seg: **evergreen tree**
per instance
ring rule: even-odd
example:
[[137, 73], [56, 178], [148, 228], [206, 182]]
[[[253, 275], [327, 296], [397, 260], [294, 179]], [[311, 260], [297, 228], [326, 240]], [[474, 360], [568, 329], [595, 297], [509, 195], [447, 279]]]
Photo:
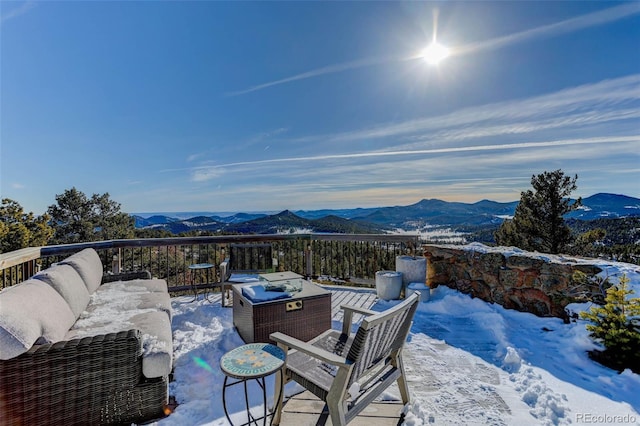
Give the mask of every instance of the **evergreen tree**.
[[574, 254], [582, 256], [597, 257], [602, 252], [603, 242], [606, 236], [606, 230], [599, 228], [595, 228], [578, 235], [570, 248], [570, 254]]
[[53, 239], [54, 244], [62, 244], [122, 238], [132, 238], [134, 234], [134, 219], [127, 214], [120, 211], [120, 204], [110, 199], [108, 193], [101, 195], [95, 194], [90, 198], [74, 187], [55, 197], [58, 204], [49, 206], [48, 212], [52, 219], [51, 224], [55, 232]]
[[577, 189], [577, 175], [572, 178], [565, 176], [561, 169], [532, 176], [531, 183], [533, 189], [521, 193], [521, 198], [512, 220], [505, 220], [495, 234], [497, 245], [516, 246], [525, 250], [552, 253], [560, 253], [571, 240], [571, 231], [564, 221], [564, 215], [578, 208], [581, 204], [581, 198], [572, 203], [569, 197], [572, 192]]
[[590, 336], [604, 345], [606, 349], [598, 360], [614, 368], [621, 370], [625, 368], [631, 368], [635, 373], [640, 373], [640, 299], [626, 297], [635, 293], [627, 287], [629, 280], [626, 276], [622, 276], [619, 284], [608, 289], [605, 304], [601, 307], [592, 308], [589, 312], [581, 312], [581, 317], [592, 322], [585, 327], [590, 332]]
[[[170, 238], [175, 236], [171, 232], [165, 229], [154, 229], [149, 228], [145, 229], [135, 229], [134, 238]], [[205, 233], [202, 235], [215, 235], [215, 233]]]
[[120, 211], [122, 205], [108, 198], [110, 194], [106, 193], [102, 195], [94, 194], [91, 199], [96, 228], [96, 240], [106, 240], [124, 238], [133, 238], [135, 233], [135, 219], [128, 214]]
[[27, 247], [34, 247], [46, 245], [53, 234], [53, 229], [48, 225], [49, 215], [36, 216], [31, 212], [25, 213], [22, 206], [14, 200], [8, 199], [3, 199], [0, 208], [0, 252], [7, 252], [16, 250]]

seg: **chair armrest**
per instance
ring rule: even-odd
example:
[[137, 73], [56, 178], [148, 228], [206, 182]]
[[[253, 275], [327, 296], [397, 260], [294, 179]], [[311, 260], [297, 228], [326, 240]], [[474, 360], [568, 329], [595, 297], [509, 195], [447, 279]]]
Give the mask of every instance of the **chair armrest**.
[[342, 309], [346, 311], [351, 311], [354, 313], [365, 315], [365, 316], [372, 315], [379, 313], [379, 312], [368, 309], [350, 305], [342, 305], [341, 308]]
[[111, 282], [120, 281], [127, 281], [137, 279], [151, 279], [152, 277], [150, 271], [135, 271], [131, 272], [127, 272], [115, 274], [111, 274], [103, 275], [102, 280], [102, 284]]
[[344, 312], [343, 320], [342, 333], [347, 335], [351, 334], [352, 321], [354, 313], [360, 314], [365, 316], [372, 315], [379, 312], [363, 308], [350, 305], [342, 305], [341, 308]]
[[286, 354], [290, 349], [294, 349], [304, 353], [310, 356], [325, 362], [340, 367], [350, 367], [351, 362], [344, 358], [320, 348], [319, 348], [295, 338], [284, 334], [280, 332], [276, 332], [271, 334], [270, 335], [270, 339], [278, 343], [278, 346], [283, 347]]
[[230, 277], [230, 272], [229, 265], [230, 259], [227, 257], [221, 262], [219, 266], [220, 274], [220, 281], [223, 282], [227, 282]]

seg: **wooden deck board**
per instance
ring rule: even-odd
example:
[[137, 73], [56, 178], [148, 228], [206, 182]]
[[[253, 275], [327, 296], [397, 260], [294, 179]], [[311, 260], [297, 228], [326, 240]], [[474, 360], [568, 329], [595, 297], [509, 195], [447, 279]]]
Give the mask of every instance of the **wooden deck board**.
[[[356, 289], [349, 287], [340, 287], [333, 286], [329, 287], [324, 287], [332, 292], [332, 319], [335, 321], [343, 321], [343, 313], [341, 309], [341, 305], [350, 305], [368, 309], [376, 302], [376, 295], [375, 291], [366, 289]], [[356, 315], [353, 321], [357, 322], [361, 319], [361, 315]]]
[[[320, 425], [333, 425], [325, 408], [325, 404], [308, 391], [307, 391], [289, 398], [284, 404], [281, 425], [311, 426]], [[349, 423], [350, 426], [393, 426], [402, 424], [402, 411], [404, 406], [401, 401], [383, 402], [376, 401], [367, 406], [360, 414]]]

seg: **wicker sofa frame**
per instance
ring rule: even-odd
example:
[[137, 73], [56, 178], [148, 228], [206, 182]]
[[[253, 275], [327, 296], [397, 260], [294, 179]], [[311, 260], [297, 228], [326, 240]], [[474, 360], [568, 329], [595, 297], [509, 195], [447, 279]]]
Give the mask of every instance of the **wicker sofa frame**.
[[[148, 379], [142, 375], [142, 343], [140, 330], [128, 330], [118, 332], [34, 346], [26, 352], [13, 359], [0, 361], [0, 425], [59, 425], [128, 424], [162, 417], [168, 401], [168, 377]], [[141, 272], [104, 276], [103, 282], [150, 278], [149, 272]]]

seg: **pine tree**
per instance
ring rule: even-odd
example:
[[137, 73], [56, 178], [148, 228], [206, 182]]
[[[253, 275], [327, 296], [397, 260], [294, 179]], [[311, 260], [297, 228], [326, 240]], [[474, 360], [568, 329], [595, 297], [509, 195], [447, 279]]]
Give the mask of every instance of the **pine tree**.
[[515, 246], [525, 250], [549, 253], [560, 253], [571, 240], [571, 231], [564, 221], [564, 215], [578, 208], [581, 204], [580, 198], [572, 202], [569, 197], [572, 192], [577, 189], [577, 175], [571, 178], [559, 169], [554, 171], [532, 176], [531, 183], [534, 191], [530, 190], [521, 193], [521, 198], [512, 220], [505, 220], [502, 225], [495, 233], [495, 237], [497, 245]]
[[582, 312], [581, 317], [592, 322], [586, 326], [592, 338], [603, 344], [606, 349], [598, 360], [614, 368], [620, 369], [631, 368], [635, 373], [640, 373], [640, 299], [626, 297], [635, 293], [628, 287], [629, 279], [624, 275], [620, 280], [619, 284], [608, 289], [604, 306], [596, 307], [587, 312]]
[[595, 228], [578, 235], [575, 239], [569, 250], [570, 254], [574, 254], [582, 256], [598, 257], [602, 250], [604, 240], [606, 236], [606, 230], [599, 228]]
[[55, 231], [53, 242], [57, 244], [64, 244], [122, 238], [132, 238], [134, 234], [134, 219], [125, 213], [120, 211], [120, 204], [110, 199], [108, 192], [102, 195], [94, 194], [90, 199], [82, 192], [73, 187], [62, 194], [56, 196], [57, 204], [49, 206], [48, 212], [51, 217], [51, 224]]
[[53, 233], [53, 229], [48, 225], [49, 215], [35, 216], [32, 212], [26, 213], [18, 202], [10, 199], [3, 199], [0, 208], [0, 252], [8, 252], [31, 246], [33, 247], [46, 245]]

